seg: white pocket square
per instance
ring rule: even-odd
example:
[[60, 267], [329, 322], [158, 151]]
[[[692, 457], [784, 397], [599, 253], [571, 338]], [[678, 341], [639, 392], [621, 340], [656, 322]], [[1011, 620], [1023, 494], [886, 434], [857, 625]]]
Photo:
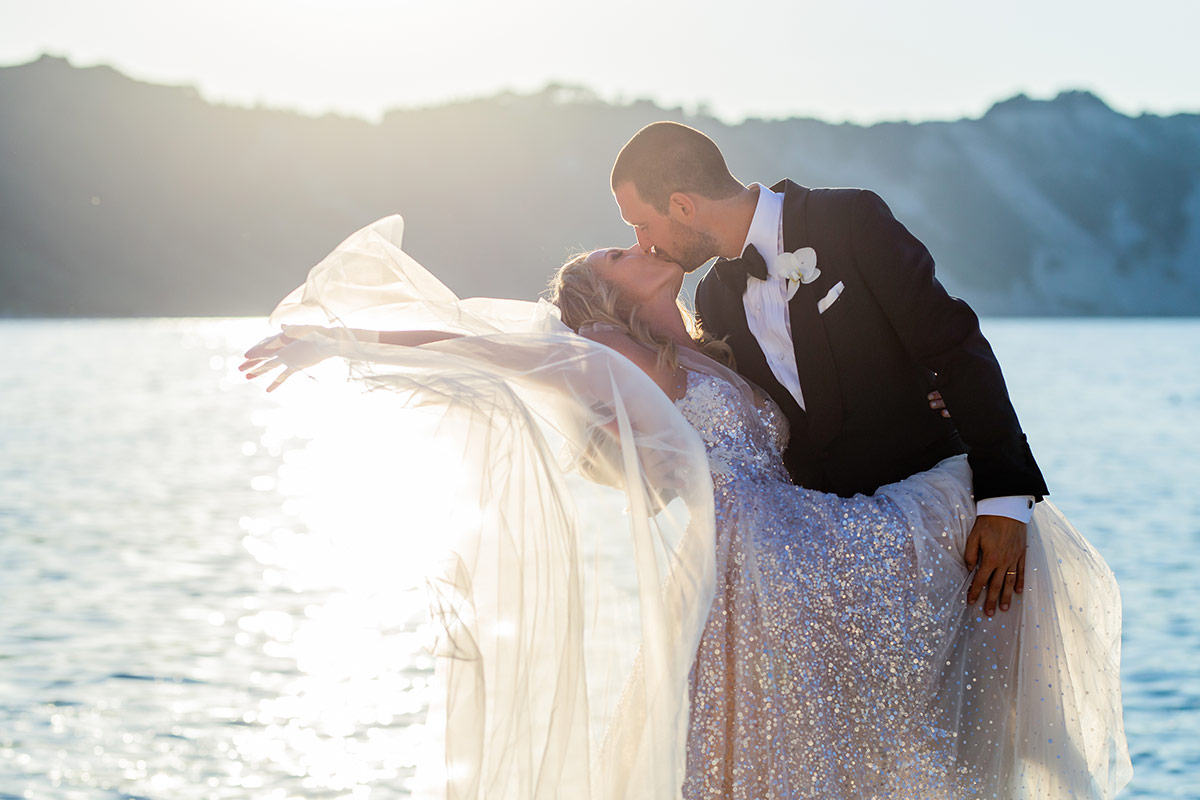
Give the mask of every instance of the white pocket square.
[[840, 296], [844, 289], [844, 285], [842, 281], [838, 281], [818, 303], [817, 306], [819, 314], [824, 313]]

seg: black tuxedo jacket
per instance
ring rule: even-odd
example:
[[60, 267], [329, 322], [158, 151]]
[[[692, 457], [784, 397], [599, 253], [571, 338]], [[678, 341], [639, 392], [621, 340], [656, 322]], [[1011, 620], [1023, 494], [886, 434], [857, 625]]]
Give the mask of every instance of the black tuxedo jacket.
[[[931, 467], [944, 458], [968, 451], [976, 499], [1014, 495], [1044, 496], [1048, 491], [1010, 402], [998, 362], [980, 330], [977, 316], [964, 301], [949, 296], [934, 275], [934, 262], [927, 249], [893, 215], [874, 192], [855, 189], [808, 189], [786, 180], [771, 189], [784, 192], [783, 227], [785, 251], [811, 246], [817, 254], [818, 279], [799, 288], [788, 307], [805, 411], [774, 376], [747, 323], [743, 302], [745, 272], [738, 260], [717, 262], [696, 288], [696, 308], [704, 329], [732, 345], [740, 373], [763, 389], [781, 406], [791, 424], [791, 438], [783, 458], [796, 484], [845, 496], [868, 492]], [[927, 393], [939, 389], [953, 417], [948, 420], [928, 407]], [[840, 281], [844, 287], [840, 296], [821, 314], [817, 304]]]

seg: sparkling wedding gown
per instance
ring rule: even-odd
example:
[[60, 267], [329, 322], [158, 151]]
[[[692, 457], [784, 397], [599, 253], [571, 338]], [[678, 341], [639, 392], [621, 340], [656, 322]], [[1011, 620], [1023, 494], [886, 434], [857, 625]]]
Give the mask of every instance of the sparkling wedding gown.
[[1109, 797], [1129, 776], [1117, 681], [1120, 608], [1115, 583], [1100, 557], [1050, 504], [1040, 504], [1030, 527], [1026, 590], [991, 620], [965, 602], [970, 576], [961, 555], [975, 515], [965, 455], [867, 496], [845, 499], [792, 486], [780, 456], [786, 441], [786, 419], [770, 401], [751, 403], [720, 378], [691, 373], [679, 409], [705, 440], [715, 489], [718, 587], [693, 670], [684, 798], [810, 798]]
[[[438, 693], [430, 711], [427, 753], [416, 795], [443, 798], [731, 798], [1111, 798], [1130, 778], [1119, 691], [1120, 597], [1108, 565], [1050, 503], [1040, 503], [1029, 526], [1025, 592], [991, 620], [965, 602], [970, 576], [961, 555], [975, 515], [965, 456], [865, 496], [845, 499], [792, 486], [780, 458], [788, 434], [782, 413], [738, 376], [707, 359], [683, 352], [687, 391], [673, 404], [648, 377], [617, 353], [566, 330], [548, 304], [459, 299], [402, 251], [399, 217], [380, 221], [348, 238], [275, 310], [274, 321], [332, 323], [333, 331], [306, 338], [347, 361], [355, 378], [440, 414], [439, 443], [460, 453], [460, 506], [472, 509], [468, 524], [431, 533], [444, 539], [448, 556], [430, 581], [438, 630]], [[362, 343], [346, 329], [355, 326], [380, 330], [437, 329], [460, 337], [412, 349]], [[619, 492], [624, 508], [598, 505], [592, 493]]]

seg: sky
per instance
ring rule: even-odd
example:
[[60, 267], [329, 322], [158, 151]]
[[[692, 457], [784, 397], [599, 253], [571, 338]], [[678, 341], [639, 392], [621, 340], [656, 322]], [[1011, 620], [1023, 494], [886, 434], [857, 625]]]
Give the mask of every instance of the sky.
[[23, 63], [45, 53], [68, 57], [76, 65], [108, 64], [141, 81], [195, 85], [210, 101], [376, 117], [389, 108], [430, 105], [505, 91], [533, 92], [552, 82], [587, 86], [606, 100], [652, 99], [663, 105], [707, 110], [732, 123], [750, 117], [812, 116], [831, 121], [929, 120], [979, 116], [995, 102], [1022, 92], [1041, 99], [1069, 89], [1090, 89], [1124, 114], [1200, 112], [1200, 61], [1194, 39], [1200, 28], [1200, 0], [1015, 0], [991, 4], [973, 0], [725, 0], [510, 0], [501, 3], [478, 0], [0, 0], [0, 65]]

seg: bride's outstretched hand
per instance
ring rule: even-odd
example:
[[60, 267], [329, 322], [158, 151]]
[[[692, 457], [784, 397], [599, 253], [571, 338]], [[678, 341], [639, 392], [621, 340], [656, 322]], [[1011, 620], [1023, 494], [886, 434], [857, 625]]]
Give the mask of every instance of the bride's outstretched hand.
[[327, 357], [327, 353], [317, 343], [302, 338], [305, 334], [324, 333], [324, 329], [314, 326], [284, 326], [283, 332], [266, 337], [247, 350], [244, 355], [247, 360], [239, 366], [239, 370], [245, 372], [247, 379], [254, 379], [281, 367], [285, 368], [275, 378], [265, 391], [270, 392], [277, 388], [296, 372], [319, 363]]

